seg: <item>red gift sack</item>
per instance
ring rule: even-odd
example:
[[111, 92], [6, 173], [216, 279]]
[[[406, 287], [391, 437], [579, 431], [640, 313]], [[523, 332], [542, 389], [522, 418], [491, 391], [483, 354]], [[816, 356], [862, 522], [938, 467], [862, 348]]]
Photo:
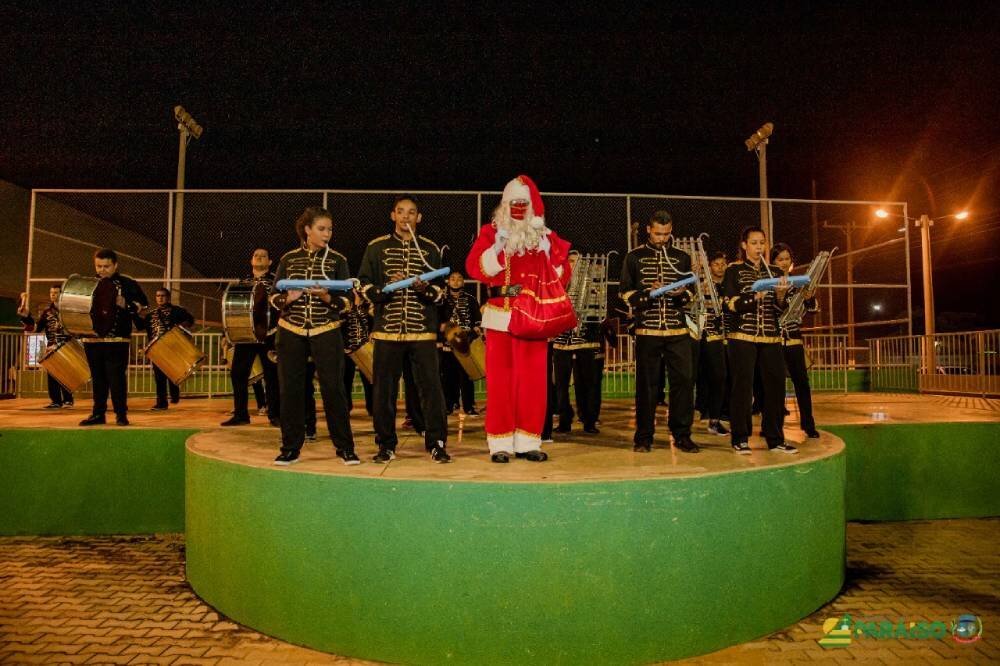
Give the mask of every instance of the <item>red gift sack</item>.
[[577, 318], [571, 302], [561, 281], [548, 261], [544, 261], [537, 276], [527, 284], [522, 284], [522, 290], [510, 301], [511, 316], [508, 331], [513, 336], [526, 339], [542, 340], [554, 337], [577, 326]]

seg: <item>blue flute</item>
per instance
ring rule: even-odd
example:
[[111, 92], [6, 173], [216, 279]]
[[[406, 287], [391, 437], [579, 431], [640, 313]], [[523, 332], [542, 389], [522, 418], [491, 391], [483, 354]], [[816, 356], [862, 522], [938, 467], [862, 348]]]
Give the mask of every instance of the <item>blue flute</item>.
[[387, 284], [383, 287], [382, 292], [387, 293], [401, 289], [405, 289], [411, 287], [417, 279], [428, 282], [437, 278], [449, 275], [451, 271], [451, 267], [445, 267], [421, 274], [418, 276], [408, 278]]
[[[780, 282], [781, 278], [767, 278], [755, 281], [752, 286], [752, 291], [758, 292], [774, 290]], [[804, 287], [809, 285], [811, 281], [807, 275], [788, 276], [788, 282], [791, 286], [798, 287]]]
[[282, 279], [277, 282], [275, 286], [277, 290], [281, 291], [298, 290], [304, 290], [316, 287], [327, 289], [329, 291], [349, 291], [355, 287], [355, 280], [318, 280], [296, 279]]
[[651, 298], [655, 298], [674, 290], [697, 282], [698, 278], [693, 274], [687, 277], [663, 286], [653, 290], [649, 294]]

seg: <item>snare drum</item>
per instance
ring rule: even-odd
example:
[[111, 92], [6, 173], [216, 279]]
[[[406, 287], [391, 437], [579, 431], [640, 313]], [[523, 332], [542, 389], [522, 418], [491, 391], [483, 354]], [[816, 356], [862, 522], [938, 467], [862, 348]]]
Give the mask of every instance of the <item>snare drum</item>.
[[348, 354], [357, 367], [362, 373], [369, 383], [373, 383], [374, 359], [374, 343], [370, 340], [360, 347]]
[[83, 345], [77, 339], [68, 339], [58, 344], [44, 355], [40, 363], [49, 375], [71, 393], [76, 391], [92, 378]]
[[264, 343], [267, 337], [269, 326], [269, 306], [267, 298], [267, 287], [259, 282], [254, 285], [241, 283], [228, 285], [222, 300], [222, 320], [224, 332], [231, 343], [235, 344], [248, 343]]
[[144, 350], [146, 357], [170, 379], [174, 384], [179, 385], [192, 375], [204, 361], [206, 356], [194, 343], [191, 334], [182, 327], [176, 326], [151, 341]]
[[453, 348], [453, 353], [471, 380], [476, 381], [486, 376], [485, 345], [481, 337], [477, 337], [469, 342], [468, 353], [461, 353], [457, 348]]
[[73, 274], [64, 282], [60, 295], [58, 304], [60, 321], [69, 334], [78, 336], [101, 337], [108, 335], [113, 329], [116, 315], [118, 290], [114, 282], [109, 279], [84, 276]]

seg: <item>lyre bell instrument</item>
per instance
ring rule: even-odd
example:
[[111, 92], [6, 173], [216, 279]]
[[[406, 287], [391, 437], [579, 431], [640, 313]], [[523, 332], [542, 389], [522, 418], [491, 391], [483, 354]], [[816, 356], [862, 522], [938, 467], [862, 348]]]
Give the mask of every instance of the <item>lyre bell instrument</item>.
[[572, 269], [570, 281], [566, 291], [577, 317], [577, 334], [588, 324], [600, 324], [607, 316], [607, 296], [608, 266], [611, 255], [617, 253], [613, 251], [606, 254], [576, 254], [576, 262]]
[[[779, 318], [779, 324], [783, 327], [791, 323], [801, 323], [805, 313], [805, 298], [808, 288], [804, 286], [795, 291], [790, 298], [786, 308]], [[815, 286], [819, 284], [826, 272], [833, 254], [838, 248], [828, 251], [821, 251], [812, 261], [804, 276], [792, 276], [788, 279], [794, 283], [795, 278], [800, 277], [808, 278], [808, 284]]]
[[694, 295], [687, 311], [688, 327], [694, 337], [700, 339], [708, 320], [709, 313], [716, 314], [722, 314], [721, 302], [710, 269], [710, 264], [704, 246], [704, 240], [708, 235], [703, 233], [697, 237], [673, 237], [673, 246], [689, 254], [692, 261], [692, 275], [697, 279], [692, 281], [697, 287], [694, 291]]

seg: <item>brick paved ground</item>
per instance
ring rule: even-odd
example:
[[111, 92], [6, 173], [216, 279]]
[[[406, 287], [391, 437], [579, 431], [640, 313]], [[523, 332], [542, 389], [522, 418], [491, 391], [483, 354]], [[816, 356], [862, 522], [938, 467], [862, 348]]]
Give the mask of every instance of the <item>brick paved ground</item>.
[[[181, 535], [146, 537], [60, 538], [0, 538], [0, 663], [166, 663], [170, 664], [339, 663], [368, 663], [322, 654], [269, 638], [222, 618], [193, 594], [183, 578], [183, 539]], [[694, 660], [709, 663], [787, 663], [813, 661], [875, 661], [921, 663], [950, 659], [983, 663], [1000, 661], [1000, 642], [995, 637], [1000, 626], [1000, 519], [864, 524], [848, 525], [848, 580], [840, 597], [805, 620], [771, 636]], [[966, 611], [983, 617], [984, 639], [972, 645], [960, 645], [950, 640], [889, 640], [859, 639], [846, 649], [826, 650], [816, 645], [824, 619], [846, 613], [859, 618], [918, 621], [949, 620]], [[755, 567], [774, 564], [747, 562], [749, 576]]]

